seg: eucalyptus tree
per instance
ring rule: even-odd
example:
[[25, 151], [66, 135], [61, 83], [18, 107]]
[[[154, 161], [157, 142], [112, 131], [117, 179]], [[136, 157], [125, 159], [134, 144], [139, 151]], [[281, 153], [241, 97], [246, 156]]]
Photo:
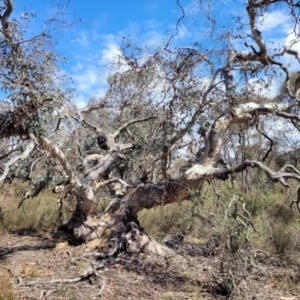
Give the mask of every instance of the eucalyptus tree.
[[[72, 101], [72, 96], [59, 72], [59, 58], [56, 54], [51, 43], [51, 38], [45, 30], [39, 35], [29, 38], [21, 22], [10, 19], [13, 8], [13, 0], [3, 0], [1, 11], [1, 42], [0, 81], [5, 100], [1, 102], [0, 127], [1, 149], [1, 181], [5, 182], [17, 178], [30, 183], [26, 197], [36, 196], [43, 189], [50, 186], [63, 197], [74, 197], [78, 202], [71, 218], [61, 227], [70, 231], [76, 239], [83, 242], [97, 238], [107, 241], [116, 241], [116, 248], [151, 249], [152, 242], [148, 236], [141, 231], [137, 216], [141, 210], [189, 199], [191, 191], [200, 187], [205, 182], [213, 178], [225, 180], [232, 174], [255, 168], [263, 170], [270, 180], [289, 187], [288, 179], [300, 180], [300, 172], [292, 165], [285, 165], [279, 170], [272, 170], [261, 160], [242, 157], [226, 162], [222, 156], [225, 147], [236, 134], [236, 128], [249, 132], [264, 119], [273, 116], [272, 120], [291, 119], [297, 131], [299, 120], [299, 90], [293, 87], [290, 70], [282, 58], [291, 56], [296, 64], [300, 62], [298, 51], [293, 48], [299, 41], [299, 11], [300, 5], [297, 1], [265, 0], [247, 0], [245, 6], [245, 19], [237, 17], [234, 28], [218, 29], [218, 22], [208, 13], [208, 18], [215, 41], [208, 43], [198, 40], [184, 47], [172, 36], [153, 51], [135, 48], [131, 45], [123, 47], [119, 62], [119, 70], [108, 78], [108, 86], [105, 96], [94, 100], [80, 110]], [[262, 16], [276, 9], [280, 6], [288, 12], [294, 37], [287, 42], [275, 47], [265, 41], [259, 28]], [[285, 85], [287, 91], [278, 98], [259, 95], [256, 86], [267, 91], [273, 80]], [[174, 168], [177, 159], [183, 156], [188, 146], [193, 156], [190, 160], [190, 166], [184, 173], [174, 176]], [[102, 215], [94, 215], [92, 208], [101, 200], [97, 193], [106, 190], [111, 200], [110, 204]], [[185, 11], [177, 0], [184, 16], [178, 21], [177, 29], [184, 20]], [[265, 139], [266, 132], [258, 131]], [[77, 147], [70, 146], [71, 139]], [[269, 131], [268, 135], [277, 134]]]

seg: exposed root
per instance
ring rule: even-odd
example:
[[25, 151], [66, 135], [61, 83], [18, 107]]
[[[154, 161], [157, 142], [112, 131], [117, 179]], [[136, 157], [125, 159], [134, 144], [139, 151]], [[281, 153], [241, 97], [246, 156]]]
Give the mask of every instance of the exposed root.
[[177, 254], [175, 250], [170, 248], [151, 239], [143, 230], [139, 225], [138, 221], [132, 220], [123, 223], [124, 225], [121, 232], [117, 230], [111, 232], [110, 240], [114, 242], [114, 246], [107, 251], [101, 251], [98, 246], [95, 251], [93, 251], [82, 253], [76, 257], [71, 258], [70, 262], [76, 264], [81, 261], [87, 262], [89, 265], [84, 271], [84, 272], [71, 278], [56, 278], [49, 280], [43, 280], [25, 281], [21, 278], [18, 278], [18, 284], [21, 286], [48, 285], [65, 284], [76, 283], [94, 277], [100, 277], [102, 283], [99, 291], [97, 295], [99, 296], [103, 295], [106, 284], [106, 279], [103, 273], [108, 270], [108, 266], [120, 260], [117, 258], [120, 253], [136, 254], [143, 253], [148, 254], [152, 259], [155, 257], [160, 258], [169, 263], [173, 262], [182, 266], [186, 264], [186, 259]]

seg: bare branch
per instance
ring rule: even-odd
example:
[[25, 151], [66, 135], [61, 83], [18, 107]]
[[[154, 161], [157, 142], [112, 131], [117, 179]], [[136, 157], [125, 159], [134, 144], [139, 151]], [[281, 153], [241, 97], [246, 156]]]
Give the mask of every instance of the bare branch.
[[177, 0], [177, 4], [180, 9], [182, 13], [182, 15], [179, 19], [176, 24], [176, 27], [177, 35], [179, 35], [179, 31], [178, 28], [180, 24], [181, 20], [183, 20], [185, 16], [185, 11], [181, 4], [180, 5], [180, 1], [178, 0]]
[[259, 129], [258, 124], [256, 126], [257, 131], [261, 134], [267, 139], [270, 141], [270, 146], [268, 150], [265, 154], [263, 158], [262, 157], [262, 161], [265, 161], [268, 156], [272, 150], [273, 148], [274, 143], [273, 139], [272, 139], [263, 131]]
[[101, 188], [106, 185], [116, 182], [118, 182], [125, 188], [132, 188], [136, 186], [127, 183], [123, 180], [119, 178], [112, 178], [107, 180], [106, 180], [102, 182], [97, 183], [95, 186], [95, 188], [96, 190]]
[[118, 156], [120, 149], [120, 148], [116, 143], [115, 147], [112, 147], [107, 155], [94, 167], [86, 173], [86, 177], [87, 176], [93, 181], [97, 180], [102, 174], [104, 174], [116, 159]]
[[110, 108], [111, 106], [112, 105], [108, 105], [107, 100], [108, 97], [105, 97], [103, 100], [98, 103], [91, 105], [88, 106], [77, 111], [80, 113], [82, 113], [86, 114], [92, 112], [92, 111], [104, 108]]
[[122, 151], [131, 149], [136, 145], [133, 143], [124, 143], [119, 145], [120, 147], [120, 152], [122, 152]]
[[250, 26], [253, 37], [255, 41], [259, 48], [259, 52], [254, 53], [259, 56], [260, 60], [265, 63], [266, 63], [266, 55], [267, 53], [265, 44], [261, 36], [261, 32], [257, 29], [256, 20], [255, 21], [256, 15], [256, 13], [252, 4], [252, 1], [248, 1], [248, 5], [246, 9], [249, 17], [250, 22]]
[[3, 154], [5, 155], [0, 156], [0, 160], [1, 160], [7, 157], [13, 153], [21, 150], [21, 147], [19, 147], [14, 149], [13, 149], [9, 151], [10, 152]]
[[91, 267], [87, 269], [82, 273], [84, 274], [79, 275], [76, 277], [68, 279], [63, 278], [59, 279], [53, 279], [48, 281], [44, 281], [40, 280], [34, 281], [25, 282], [20, 278], [18, 278], [18, 284], [22, 286], [29, 286], [41, 284], [43, 285], [48, 284], [56, 284], [71, 283], [75, 283], [83, 280], [89, 277], [94, 274], [95, 274], [95, 271], [97, 271], [105, 267], [104, 266], [103, 264], [98, 264], [96, 265]]
[[298, 171], [294, 166], [288, 164], [284, 166], [280, 169], [280, 171], [278, 172], [284, 173], [287, 169], [291, 169], [293, 171], [297, 174], [300, 175], [299, 169]]
[[0, 182], [4, 180], [7, 176], [8, 175], [10, 166], [14, 165], [14, 164], [20, 160], [25, 160], [30, 154], [34, 148], [34, 142], [32, 141], [30, 141], [26, 148], [24, 152], [16, 156], [11, 158], [8, 162], [4, 163], [4, 171], [2, 175], [0, 177]]
[[35, 136], [32, 134], [29, 135], [32, 140], [36, 140], [40, 147], [49, 152], [54, 157], [59, 161], [68, 177], [70, 185], [75, 186], [76, 184], [80, 186], [81, 185], [72, 168], [64, 154], [59, 148], [60, 147], [56, 146], [50, 141], [46, 138], [45, 137]]
[[295, 121], [296, 121], [300, 122], [300, 116], [295, 114], [293, 114], [286, 112], [285, 112], [280, 111], [276, 112], [276, 116], [277, 115], [281, 117]]
[[124, 130], [129, 126], [136, 123], [144, 122], [157, 118], [156, 116], [152, 116], [150, 117], [139, 119], [132, 120], [126, 123], [120, 127], [112, 134], [113, 138], [115, 138]]
[[286, 180], [289, 179], [294, 179], [300, 182], [300, 175], [299, 171], [295, 168], [291, 168], [295, 171], [293, 173], [285, 172], [286, 169], [291, 167], [290, 165], [283, 167], [280, 171], [276, 172], [273, 171], [262, 163], [258, 161], [253, 160], [251, 161], [245, 161], [239, 165], [233, 168], [225, 170], [220, 171], [219, 174], [216, 171], [215, 176], [230, 174], [241, 172], [247, 168], [248, 167], [256, 167], [264, 171], [267, 176], [274, 182], [280, 182], [283, 186], [288, 187], [289, 187], [289, 185]]
[[300, 41], [300, 37], [296, 37], [296, 38], [291, 40], [288, 45], [285, 45], [284, 49], [279, 53], [273, 55], [273, 57], [279, 56], [283, 56], [286, 53], [294, 56], [298, 61], [300, 64], [299, 52], [296, 50], [292, 50], [291, 48]]

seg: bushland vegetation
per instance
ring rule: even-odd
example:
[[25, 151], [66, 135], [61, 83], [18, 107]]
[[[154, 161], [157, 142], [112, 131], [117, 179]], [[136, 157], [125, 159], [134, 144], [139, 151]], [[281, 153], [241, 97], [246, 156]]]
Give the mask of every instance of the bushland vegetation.
[[[176, 252], [180, 243], [198, 244], [206, 255], [219, 254], [221, 263], [217, 272], [212, 273], [212, 280], [221, 295], [229, 296], [240, 291], [237, 287], [255, 265], [254, 260], [269, 261], [273, 257], [283, 256], [294, 265], [298, 265], [299, 235], [300, 173], [298, 169], [300, 87], [299, 72], [287, 62], [298, 66], [300, 62], [297, 46], [299, 42], [299, 13], [300, 5], [297, 1], [263, 0], [250, 0], [245, 3], [243, 16], [232, 16], [233, 27], [220, 25], [211, 8], [212, 2], [199, 2], [193, 7], [200, 12], [208, 23], [209, 35], [206, 31], [188, 45], [180, 44], [178, 27], [198, 22], [186, 23], [185, 8], [177, 1], [182, 14], [176, 25], [177, 32], [156, 46], [141, 48], [129, 37], [125, 37], [120, 46], [120, 56], [113, 73], [107, 78], [107, 90], [101, 98], [91, 97], [85, 108], [78, 108], [74, 99], [75, 90], [63, 72], [63, 59], [56, 53], [49, 25], [58, 20], [56, 16], [47, 22], [40, 34], [28, 39], [29, 14], [24, 11], [20, 20], [11, 20], [14, 4], [12, 0], [3, 0], [0, 7], [1, 33], [0, 83], [4, 98], [0, 103], [0, 168], [1, 198], [0, 222], [2, 232], [36, 233], [57, 232], [80, 244], [95, 240], [104, 252], [94, 254], [102, 258], [113, 258], [122, 252], [155, 254], [163, 257]], [[267, 16], [280, 9], [287, 14], [290, 20], [289, 39], [282, 39], [281, 43], [267, 41], [259, 28]], [[95, 276], [103, 264], [98, 263], [74, 280]], [[289, 278], [285, 285], [295, 287], [296, 279]], [[271, 95], [269, 89], [275, 85], [278, 93]]]

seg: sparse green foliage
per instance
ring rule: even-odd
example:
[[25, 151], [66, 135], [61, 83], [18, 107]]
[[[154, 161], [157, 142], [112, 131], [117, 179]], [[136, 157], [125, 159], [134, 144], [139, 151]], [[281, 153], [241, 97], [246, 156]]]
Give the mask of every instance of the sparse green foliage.
[[270, 253], [279, 254], [287, 253], [300, 250], [300, 235], [298, 232], [300, 221], [300, 216], [295, 208], [291, 208], [290, 203], [285, 194], [280, 193], [280, 187], [275, 186], [273, 190], [256, 190], [246, 194], [242, 192], [242, 188], [237, 181], [236, 188], [230, 184], [224, 183], [217, 189], [211, 185], [204, 186], [200, 192], [194, 192], [191, 201], [176, 205], [159, 207], [150, 210], [146, 212], [142, 211], [139, 216], [142, 224], [146, 231], [158, 237], [162, 237], [168, 234], [178, 234], [186, 237], [186, 241], [196, 241], [206, 244], [218, 245], [224, 249], [228, 249], [230, 241], [235, 243], [234, 247], [238, 249], [259, 249]]

